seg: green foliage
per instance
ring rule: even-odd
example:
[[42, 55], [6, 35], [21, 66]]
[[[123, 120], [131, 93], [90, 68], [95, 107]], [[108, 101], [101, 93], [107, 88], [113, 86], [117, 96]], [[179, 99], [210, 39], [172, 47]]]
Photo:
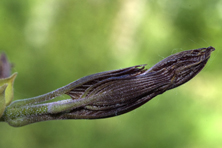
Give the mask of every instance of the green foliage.
[[14, 89], [13, 84], [14, 86], [14, 81], [17, 75], [17, 73], [12, 74], [10, 77], [9, 77], [2, 79], [0, 79], [0, 86], [4, 86], [4, 84], [7, 84], [7, 86], [4, 92], [5, 102], [6, 106], [8, 106], [12, 101], [14, 97]]
[[2, 116], [6, 107], [6, 104], [5, 101], [6, 103], [5, 98], [5, 90], [7, 86], [7, 84], [3, 84], [5, 85], [0, 86], [0, 118]]
[[[139, 5], [126, 5], [127, 1], [113, 1], [87, 0], [83, 2], [75, 0], [53, 1], [46, 1], [2, 0], [0, 7], [0, 28], [1, 32], [0, 43], [0, 49], [6, 53], [9, 59], [14, 65], [14, 71], [19, 72], [15, 85], [15, 91], [14, 100], [36, 96], [53, 90], [69, 83], [83, 76], [103, 71], [122, 68], [140, 64], [147, 64], [149, 68], [164, 57], [179, 51], [203, 47], [214, 46], [216, 49], [206, 67], [198, 76], [185, 85], [155, 98], [137, 110], [121, 116], [108, 119], [92, 120], [49, 121], [18, 128], [13, 128], [5, 123], [1, 123], [0, 147], [12, 148], [16, 146], [25, 148], [54, 147], [108, 147], [172, 147], [199, 147], [208, 148], [221, 146], [222, 133], [221, 126], [221, 87], [222, 82], [221, 75], [221, 37], [222, 31], [221, 26], [222, 22], [221, 1], [217, 0], [209, 1], [193, 1], [189, 0], [169, 1], [157, 1], [151, 0]], [[142, 11], [132, 11], [122, 11], [128, 8]], [[121, 22], [119, 18], [127, 19], [128, 23]], [[65, 99], [69, 96], [62, 96], [61, 99]]]

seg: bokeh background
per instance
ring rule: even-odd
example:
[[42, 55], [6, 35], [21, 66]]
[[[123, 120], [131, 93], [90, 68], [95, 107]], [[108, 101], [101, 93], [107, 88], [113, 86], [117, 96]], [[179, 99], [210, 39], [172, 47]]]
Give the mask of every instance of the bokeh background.
[[[129, 113], [116, 117], [106, 119], [92, 120], [46, 121], [16, 128], [10, 126], [5, 122], [0, 122], [0, 147], [15, 148], [13, 147], [32, 148], [87, 147], [105, 148], [124, 147], [132, 148], [136, 147], [169, 148], [222, 148], [222, 142], [222, 63], [222, 0], [203, 1], [199, 0], [113, 0], [30, 0], [1, 0], [0, 5], [0, 50], [6, 53], [9, 59], [14, 65], [13, 72], [18, 72], [15, 84], [15, 100], [27, 98], [46, 93], [65, 85], [77, 79], [90, 74], [142, 64], [147, 64], [147, 69], [164, 58], [174, 53], [191, 49], [212, 46], [216, 48], [205, 68], [196, 77], [186, 84], [156, 97], [141, 107]], [[69, 96], [62, 96], [63, 100]]]

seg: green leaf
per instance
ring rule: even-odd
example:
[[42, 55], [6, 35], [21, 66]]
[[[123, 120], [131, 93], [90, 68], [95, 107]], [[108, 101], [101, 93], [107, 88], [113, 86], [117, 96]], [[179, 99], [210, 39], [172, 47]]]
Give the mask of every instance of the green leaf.
[[6, 87], [9, 85], [7, 84], [2, 85], [4, 86], [0, 86], [0, 118], [3, 114], [6, 106], [5, 99], [5, 93]]
[[17, 75], [17, 73], [12, 74], [9, 78], [8, 76], [8, 78], [0, 79], [0, 86], [4, 86], [2, 85], [7, 84], [7, 86], [5, 90], [5, 103], [7, 107], [12, 101], [14, 97], [14, 91], [13, 84], [14, 86], [14, 81]]

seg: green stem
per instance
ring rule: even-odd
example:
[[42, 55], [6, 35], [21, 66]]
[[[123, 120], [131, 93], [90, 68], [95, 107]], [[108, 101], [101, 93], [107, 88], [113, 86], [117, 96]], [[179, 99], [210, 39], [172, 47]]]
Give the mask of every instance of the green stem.
[[[47, 103], [34, 105], [27, 105], [27, 101], [25, 102], [26, 104], [22, 106], [19, 103], [19, 106], [15, 105], [11, 106], [11, 105], [6, 108], [4, 113], [2, 117], [1, 116], [0, 121], [4, 121], [8, 123], [13, 126], [21, 126], [29, 124], [36, 122], [42, 121], [44, 119], [41, 117], [47, 117], [48, 120], [52, 118], [48, 118], [49, 117], [51, 117], [56, 114], [64, 112], [69, 111], [76, 108], [88, 105], [90, 102], [91, 104], [93, 100], [94, 102], [97, 98], [92, 97], [87, 99], [83, 98], [77, 99], [76, 100], [70, 99]], [[55, 117], [53, 117], [53, 119], [58, 119]], [[38, 99], [40, 98], [36, 97], [34, 97]]]
[[71, 110], [78, 107], [83, 106], [91, 101], [96, 99], [97, 98], [92, 98], [87, 100], [83, 98], [78, 99], [74, 100], [71, 99], [54, 102], [49, 103], [39, 104], [38, 103], [44, 102], [52, 99], [56, 97], [64, 94], [79, 86], [80, 86], [92, 80], [92, 79], [100, 77], [104, 73], [100, 73], [81, 78], [67, 85], [53, 91], [36, 97], [25, 99], [15, 101], [5, 108], [5, 110], [1, 118], [0, 117], [0, 122], [6, 122], [14, 126], [26, 125], [34, 122], [38, 122], [38, 121], [43, 118], [40, 118], [46, 115], [50, 116], [57, 113]]
[[67, 85], [63, 87], [48, 93], [38, 96], [31, 98], [19, 100], [12, 102], [9, 106], [10, 108], [22, 106], [27, 105], [35, 104], [47, 101], [52, 99], [63, 94], [64, 94], [69, 91], [69, 85]]
[[64, 86], [53, 91], [36, 97], [24, 99], [15, 101], [10, 104], [10, 107], [17, 107], [26, 105], [35, 104], [47, 101], [52, 99], [58, 96], [62, 95], [79, 86], [83, 85], [83, 84], [88, 82], [92, 80], [101, 77], [104, 73], [108, 73], [106, 72], [103, 72], [99, 73], [87, 76], [79, 79], [73, 82], [68, 84], [69, 85]]
[[70, 99], [47, 103], [35, 105], [29, 105], [16, 107], [12, 107], [10, 106], [6, 108], [6, 113], [8, 116], [8, 118], [12, 119], [20, 117], [29, 116], [36, 116], [46, 114], [54, 114], [66, 111], [69, 111], [76, 108], [88, 105], [88, 104], [97, 99], [93, 97], [91, 98], [87, 98], [89, 99], [82, 98], [74, 100]]

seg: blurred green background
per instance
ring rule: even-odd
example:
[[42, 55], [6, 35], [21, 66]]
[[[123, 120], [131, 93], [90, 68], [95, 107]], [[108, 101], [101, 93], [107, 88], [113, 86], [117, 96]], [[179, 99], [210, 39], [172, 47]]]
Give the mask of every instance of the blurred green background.
[[[10, 60], [14, 65], [13, 72], [19, 72], [15, 82], [15, 99], [22, 99], [46, 93], [65, 85], [77, 79], [90, 74], [142, 64], [147, 64], [147, 69], [164, 58], [174, 53], [186, 50], [211, 46], [216, 48], [205, 68], [196, 77], [186, 84], [156, 97], [141, 107], [129, 113], [116, 117], [97, 120], [74, 120], [41, 122], [18, 128], [11, 127], [6, 123], [0, 122], [0, 147], [12, 148], [17, 147], [30, 148], [89, 147], [103, 148], [124, 147], [132, 148], [137, 147], [163, 148], [222, 148], [222, 79], [221, 75], [222, 69], [222, 55], [221, 51], [222, 45], [222, 0], [201, 1], [203, 0], [182, 0], [173, 1], [167, 0], [87, 0], [83, 1], [73, 0], [1, 0], [0, 5], [0, 50], [5, 52]], [[61, 98], [66, 99], [67, 95]]]

